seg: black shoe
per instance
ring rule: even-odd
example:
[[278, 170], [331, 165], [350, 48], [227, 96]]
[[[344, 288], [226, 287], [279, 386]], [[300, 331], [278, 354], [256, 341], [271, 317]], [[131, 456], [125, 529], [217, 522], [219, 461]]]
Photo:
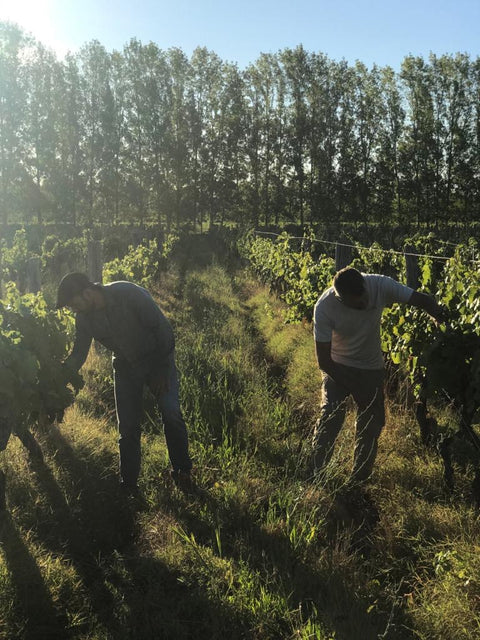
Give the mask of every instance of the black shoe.
[[135, 483], [134, 485], [126, 483], [122, 481], [119, 486], [121, 495], [128, 497], [129, 496], [137, 498], [140, 497], [140, 492], [138, 487]]
[[190, 471], [180, 470], [172, 470], [170, 475], [174, 483], [181, 492], [188, 494], [193, 494], [195, 491], [195, 486], [192, 480]]
[[122, 504], [134, 509], [136, 511], [144, 511], [148, 510], [148, 505], [147, 501], [145, 497], [142, 493], [137, 485], [131, 485], [121, 482], [120, 481], [119, 489], [120, 487], [121, 500]]

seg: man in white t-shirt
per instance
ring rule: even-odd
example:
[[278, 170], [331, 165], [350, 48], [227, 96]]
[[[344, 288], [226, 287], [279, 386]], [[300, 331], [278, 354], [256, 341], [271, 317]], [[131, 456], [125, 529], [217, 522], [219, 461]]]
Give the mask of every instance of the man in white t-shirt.
[[336, 273], [332, 286], [321, 295], [314, 308], [314, 333], [318, 365], [323, 373], [323, 400], [321, 412], [314, 434], [314, 472], [321, 472], [330, 460], [336, 438], [344, 422], [347, 396], [352, 395], [357, 407], [356, 434], [353, 469], [351, 481], [355, 484], [366, 481], [370, 476], [377, 452], [377, 442], [385, 421], [383, 386], [384, 378], [384, 364], [380, 338], [380, 326], [383, 309], [395, 303], [405, 303], [424, 310], [437, 321], [446, 320], [445, 310], [431, 297], [403, 285], [389, 277], [377, 274], [363, 274], [350, 266]]

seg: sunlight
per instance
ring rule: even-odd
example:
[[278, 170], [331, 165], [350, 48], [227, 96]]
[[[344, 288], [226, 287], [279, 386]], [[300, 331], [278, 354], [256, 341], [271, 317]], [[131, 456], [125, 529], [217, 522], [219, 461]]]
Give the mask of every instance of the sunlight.
[[0, 4], [0, 20], [16, 23], [26, 31], [31, 33], [34, 37], [48, 47], [54, 49], [57, 53], [62, 55], [66, 53], [69, 47], [65, 43], [61, 35], [57, 18], [59, 12], [59, 8], [58, 0], [3, 0]]

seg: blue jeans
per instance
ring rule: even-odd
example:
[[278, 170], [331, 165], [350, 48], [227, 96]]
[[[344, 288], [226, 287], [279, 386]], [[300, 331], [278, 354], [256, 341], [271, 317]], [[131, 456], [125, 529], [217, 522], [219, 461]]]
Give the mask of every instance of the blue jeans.
[[[121, 479], [124, 484], [130, 486], [135, 486], [140, 472], [141, 452], [140, 440], [141, 436], [141, 424], [143, 416], [143, 392], [148, 383], [147, 379], [139, 377], [125, 360], [114, 358], [113, 362], [114, 372], [114, 386], [117, 418], [119, 431], [120, 473]], [[165, 437], [171, 463], [174, 471], [180, 470], [188, 471], [193, 467], [188, 451], [188, 439], [186, 425], [181, 411], [179, 397], [179, 383], [173, 352], [169, 358], [168, 369], [169, 390], [155, 399], [163, 421]]]
[[344, 377], [349, 383], [349, 389], [339, 385], [328, 376], [324, 374], [323, 387], [323, 400], [320, 418], [317, 422], [314, 434], [313, 444], [314, 450], [314, 467], [317, 472], [323, 471], [332, 456], [335, 441], [344, 422], [346, 411], [346, 401], [349, 395], [353, 396], [357, 409], [357, 416], [355, 428], [355, 445], [352, 478], [352, 482], [362, 482], [368, 479], [372, 471], [377, 452], [377, 442], [385, 422], [384, 397], [383, 385], [384, 381], [384, 370], [359, 369], [342, 365], [336, 365], [342, 369]]

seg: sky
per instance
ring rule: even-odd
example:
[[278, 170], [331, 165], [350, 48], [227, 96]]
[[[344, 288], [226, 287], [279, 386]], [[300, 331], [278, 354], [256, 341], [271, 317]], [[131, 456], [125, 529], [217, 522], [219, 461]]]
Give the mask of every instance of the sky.
[[480, 0], [405, 0], [401, 2], [388, 0], [119, 0], [0, 0], [0, 20], [14, 21], [62, 57], [69, 51], [76, 52], [84, 44], [96, 38], [107, 50], [120, 49], [133, 37], [145, 44], [153, 40], [161, 49], [180, 47], [189, 57], [197, 46], [204, 46], [218, 54], [222, 60], [237, 63], [241, 69], [256, 61], [260, 53], [272, 53], [302, 44], [308, 52], [321, 52], [335, 60], [345, 59], [351, 64], [358, 60], [368, 65], [391, 66], [397, 70], [405, 56], [410, 54], [428, 57], [430, 53], [440, 54], [469, 53], [473, 59], [480, 55]]

